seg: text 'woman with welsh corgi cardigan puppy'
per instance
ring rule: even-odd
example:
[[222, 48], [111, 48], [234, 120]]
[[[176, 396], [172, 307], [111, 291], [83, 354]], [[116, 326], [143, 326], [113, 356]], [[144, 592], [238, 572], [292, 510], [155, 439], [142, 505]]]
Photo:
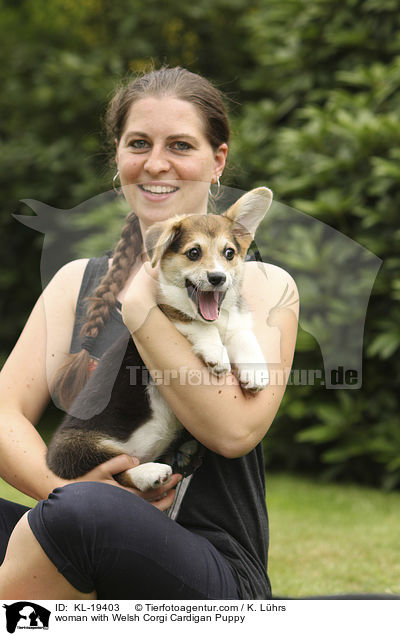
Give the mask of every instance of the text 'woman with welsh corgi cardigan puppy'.
[[[130, 208], [113, 251], [101, 257], [79, 259], [66, 264], [55, 274], [35, 306], [0, 375], [0, 477], [38, 502], [32, 509], [0, 499], [0, 554], [5, 556], [0, 569], [0, 597], [4, 599], [263, 599], [272, 597], [268, 569], [268, 524], [262, 442], [281, 403], [293, 356], [297, 332], [298, 297], [295, 283], [287, 272], [271, 264], [244, 261], [248, 245], [272, 198], [267, 188], [248, 192], [221, 217], [212, 215], [213, 194], [226, 166], [230, 136], [229, 120], [221, 93], [206, 79], [185, 69], [162, 67], [136, 77], [119, 86], [108, 107], [106, 120], [115, 172], [112, 183]], [[48, 447], [35, 428], [51, 397], [68, 414]]]

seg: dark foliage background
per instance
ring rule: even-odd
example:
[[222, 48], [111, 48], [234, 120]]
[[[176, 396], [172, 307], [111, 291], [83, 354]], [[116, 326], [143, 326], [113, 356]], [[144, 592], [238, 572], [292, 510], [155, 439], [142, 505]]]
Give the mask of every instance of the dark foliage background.
[[[22, 199], [33, 199], [67, 210], [111, 188], [110, 149], [102, 132], [101, 121], [115, 82], [154, 63], [180, 64], [211, 79], [228, 96], [234, 132], [228, 185], [245, 190], [262, 183], [271, 186], [278, 201], [309, 215], [357, 242], [382, 259], [367, 312], [364, 334], [362, 388], [330, 390], [321, 385], [291, 385], [265, 443], [268, 467], [312, 473], [327, 479], [348, 479], [392, 489], [400, 486], [400, 434], [398, 401], [400, 325], [399, 225], [400, 131], [400, 13], [394, 0], [258, 0], [250, 5], [243, 0], [198, 0], [197, 4], [177, 0], [173, 5], [147, 0], [87, 0], [83, 3], [73, 0], [0, 0], [1, 100], [0, 104], [1, 244], [0, 278], [1, 298], [0, 354], [4, 362], [41, 290], [40, 263], [43, 236], [18, 223], [10, 214], [30, 214]], [[297, 276], [310, 278], [317, 267], [313, 232], [287, 233], [285, 261]], [[319, 343], [301, 321], [295, 363], [297, 369], [324, 369]], [[107, 206], [87, 214], [87, 227], [104, 224], [113, 233]], [[308, 287], [307, 309], [318, 313], [322, 299]], [[51, 406], [43, 420], [49, 430], [59, 413]], [[100, 241], [94, 237], [89, 249], [101, 249]], [[338, 314], [342, 322], [346, 313], [342, 299]], [[296, 260], [300, 243], [302, 258]]]

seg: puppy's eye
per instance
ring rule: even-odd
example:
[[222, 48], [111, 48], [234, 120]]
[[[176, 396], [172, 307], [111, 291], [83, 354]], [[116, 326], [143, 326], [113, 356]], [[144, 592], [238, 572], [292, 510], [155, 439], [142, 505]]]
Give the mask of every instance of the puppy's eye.
[[191, 260], [193, 261], [198, 260], [201, 256], [201, 252], [200, 248], [194, 247], [192, 248], [191, 248], [186, 252], [186, 256]]
[[235, 250], [232, 248], [226, 248], [224, 252], [224, 255], [227, 260], [231, 260], [234, 258], [235, 254]]

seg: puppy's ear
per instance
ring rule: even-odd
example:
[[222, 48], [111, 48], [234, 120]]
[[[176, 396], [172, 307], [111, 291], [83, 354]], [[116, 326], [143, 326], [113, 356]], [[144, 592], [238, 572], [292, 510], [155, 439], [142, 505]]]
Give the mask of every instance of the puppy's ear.
[[272, 203], [273, 194], [271, 190], [265, 187], [259, 187], [248, 192], [238, 199], [223, 215], [235, 223], [233, 232], [239, 238], [243, 238], [248, 237], [250, 243], [253, 238], [258, 227]]
[[145, 235], [144, 239], [145, 247], [149, 257], [152, 267], [154, 267], [161, 259], [166, 251], [179, 235], [181, 231], [181, 223], [182, 219], [179, 217], [174, 217], [165, 221], [157, 222], [150, 226]]

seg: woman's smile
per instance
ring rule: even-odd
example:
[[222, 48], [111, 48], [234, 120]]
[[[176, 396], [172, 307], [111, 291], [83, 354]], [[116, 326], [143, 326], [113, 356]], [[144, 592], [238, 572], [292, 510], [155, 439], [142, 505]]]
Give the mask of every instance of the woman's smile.
[[164, 201], [168, 199], [179, 190], [179, 187], [163, 182], [147, 182], [138, 184], [138, 188], [143, 192], [144, 197], [150, 201]]
[[157, 195], [162, 195], [174, 193], [178, 190], [178, 187], [174, 187], [169, 185], [167, 185], [160, 183], [147, 183], [143, 184], [139, 184], [139, 188], [145, 192], [150, 194]]

